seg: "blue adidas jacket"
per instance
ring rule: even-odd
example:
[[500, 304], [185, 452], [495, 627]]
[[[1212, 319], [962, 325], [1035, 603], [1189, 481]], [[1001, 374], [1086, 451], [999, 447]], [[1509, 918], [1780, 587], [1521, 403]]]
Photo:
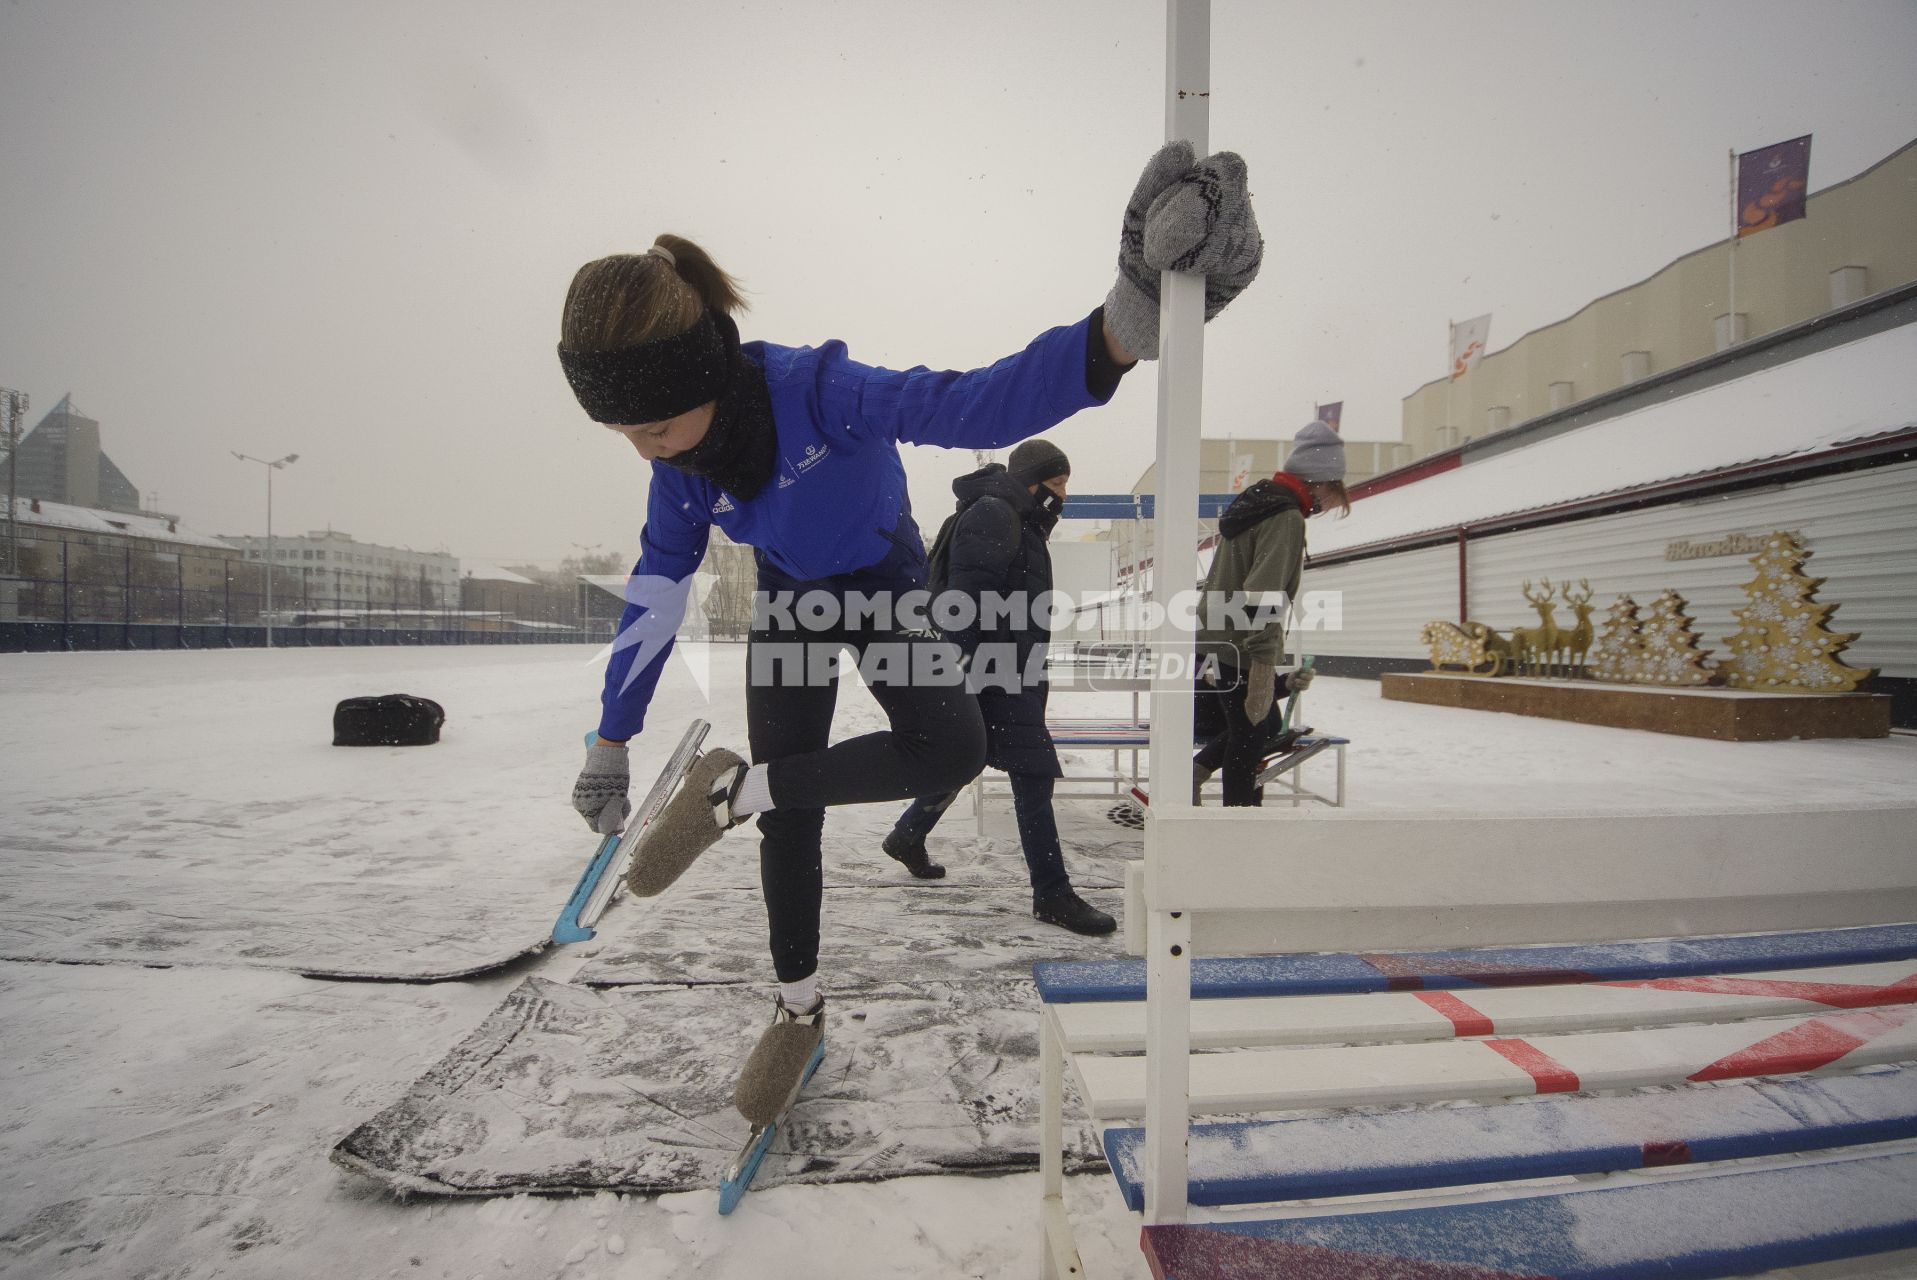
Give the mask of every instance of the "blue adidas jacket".
[[1030, 437], [1103, 400], [1085, 385], [1091, 316], [1075, 325], [1047, 330], [1018, 353], [969, 372], [895, 371], [859, 364], [836, 339], [818, 348], [794, 348], [759, 342], [742, 343], [742, 352], [765, 370], [778, 444], [774, 474], [754, 499], [741, 501], [709, 481], [654, 461], [645, 526], [602, 696], [601, 738], [621, 740], [637, 735], [686, 607], [692, 575], [703, 559], [711, 525], [761, 552], [760, 586], [773, 589], [904, 590], [923, 585], [926, 553], [911, 510], [898, 443], [926, 444], [965, 449], [998, 449]]

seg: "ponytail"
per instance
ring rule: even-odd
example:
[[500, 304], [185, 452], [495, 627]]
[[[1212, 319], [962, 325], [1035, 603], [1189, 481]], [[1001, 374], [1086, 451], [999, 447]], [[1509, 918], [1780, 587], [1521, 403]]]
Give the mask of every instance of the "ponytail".
[[675, 273], [696, 292], [704, 306], [716, 312], [731, 316], [748, 308], [737, 281], [715, 263], [705, 250], [690, 240], [669, 233], [657, 237], [654, 245], [670, 254]]
[[570, 285], [562, 314], [561, 348], [569, 351], [584, 352], [620, 350], [686, 332], [708, 308], [728, 316], [747, 307], [738, 283], [692, 241], [670, 234], [657, 237], [654, 251], [601, 258], [581, 266]]

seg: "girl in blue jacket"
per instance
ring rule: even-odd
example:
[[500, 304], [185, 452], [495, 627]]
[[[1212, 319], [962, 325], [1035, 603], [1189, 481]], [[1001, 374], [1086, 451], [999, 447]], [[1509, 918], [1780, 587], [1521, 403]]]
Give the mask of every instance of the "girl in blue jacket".
[[[691, 241], [662, 235], [647, 253], [598, 259], [576, 273], [563, 310], [560, 362], [586, 414], [630, 442], [650, 468], [647, 522], [605, 682], [599, 728], [574, 792], [574, 805], [599, 833], [616, 831], [630, 813], [626, 743], [639, 732], [713, 526], [756, 551], [760, 589], [748, 651], [747, 720], [751, 763], [723, 747], [705, 753], [636, 846], [627, 885], [640, 896], [660, 893], [729, 827], [757, 815], [761, 836], [761, 871], [779, 991], [773, 1022], [745, 1067], [736, 1101], [755, 1125], [775, 1118], [824, 1032], [817, 969], [822, 881], [821, 836], [825, 808], [960, 790], [983, 766], [986, 740], [976, 700], [966, 692], [955, 648], [935, 635], [907, 597], [923, 586], [925, 551], [912, 514], [898, 444], [917, 443], [976, 450], [1010, 446], [1110, 397], [1128, 366], [1156, 354], [1160, 270], [1206, 273], [1208, 319], [1255, 276], [1262, 252], [1238, 157], [1224, 153], [1196, 162], [1187, 144], [1169, 144], [1148, 164], [1124, 216], [1118, 278], [1103, 306], [1078, 323], [1045, 331], [1018, 353], [971, 372], [894, 371], [856, 363], [838, 340], [814, 348], [741, 341], [733, 316], [744, 307], [733, 280]], [[890, 722], [887, 730], [828, 745], [837, 681], [827, 663], [849, 649]]]

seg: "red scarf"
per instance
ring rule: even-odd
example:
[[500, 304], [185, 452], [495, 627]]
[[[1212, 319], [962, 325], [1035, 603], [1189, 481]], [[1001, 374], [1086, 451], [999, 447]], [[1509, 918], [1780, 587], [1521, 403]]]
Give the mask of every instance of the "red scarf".
[[1309, 517], [1315, 509], [1315, 501], [1306, 482], [1285, 471], [1279, 471], [1272, 476], [1272, 482], [1293, 494], [1298, 500], [1302, 515]]

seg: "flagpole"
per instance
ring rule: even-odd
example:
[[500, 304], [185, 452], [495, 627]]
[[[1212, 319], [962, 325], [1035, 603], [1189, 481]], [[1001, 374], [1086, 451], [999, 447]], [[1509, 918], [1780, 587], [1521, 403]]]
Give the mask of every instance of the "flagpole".
[[[1453, 388], [1456, 380], [1455, 359], [1455, 321], [1448, 319], [1446, 390], [1444, 410], [1444, 430], [1449, 431], [1451, 427]], [[1449, 437], [1445, 437], [1444, 443], [1448, 447], [1450, 442]]]
[[1727, 254], [1729, 282], [1728, 287], [1729, 301], [1727, 317], [1726, 347], [1734, 345], [1737, 339], [1736, 326], [1736, 280], [1735, 265], [1739, 236], [1739, 225], [1737, 167], [1737, 154], [1734, 147], [1729, 150], [1729, 192], [1732, 218], [1729, 249]]

